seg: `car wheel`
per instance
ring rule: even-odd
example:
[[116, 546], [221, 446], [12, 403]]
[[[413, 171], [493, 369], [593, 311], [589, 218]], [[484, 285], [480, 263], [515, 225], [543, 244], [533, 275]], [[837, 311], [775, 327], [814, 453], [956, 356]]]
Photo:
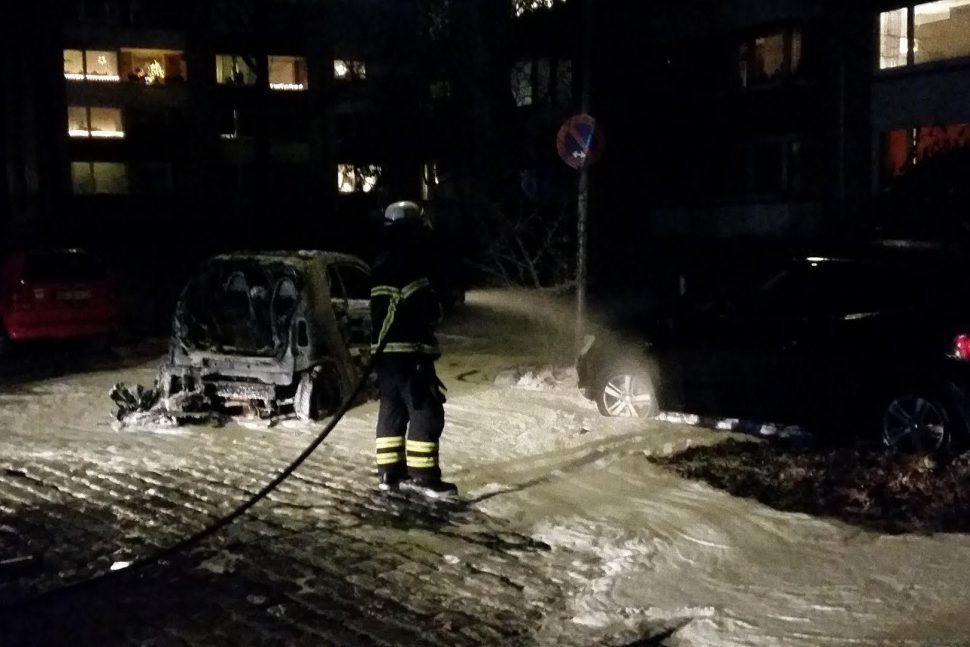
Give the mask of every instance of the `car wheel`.
[[932, 451], [946, 448], [951, 440], [953, 429], [952, 420], [945, 404], [939, 399], [931, 397], [924, 393], [917, 392], [903, 394], [891, 399], [884, 408], [882, 420], [882, 440], [885, 446], [907, 452]]
[[299, 419], [305, 421], [316, 421], [322, 418], [335, 407], [339, 400], [338, 390], [335, 381], [330, 378], [327, 372], [318, 368], [306, 372], [301, 377], [294, 398], [294, 411]]
[[618, 366], [603, 372], [597, 384], [595, 401], [601, 414], [610, 417], [653, 417], [659, 413], [655, 390], [652, 381], [646, 371], [641, 368], [633, 366]]

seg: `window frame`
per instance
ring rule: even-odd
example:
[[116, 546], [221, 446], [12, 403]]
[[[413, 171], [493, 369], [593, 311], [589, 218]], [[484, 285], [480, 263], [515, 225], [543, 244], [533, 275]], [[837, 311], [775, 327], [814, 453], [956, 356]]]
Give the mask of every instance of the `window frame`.
[[[91, 160], [71, 160], [71, 181], [72, 195], [77, 196], [126, 196], [131, 194], [129, 171], [129, 166], [127, 162], [121, 161]], [[95, 169], [95, 165], [117, 165], [124, 169], [124, 186], [122, 191], [105, 191], [99, 190], [99, 185]], [[90, 179], [92, 191], [77, 191], [74, 174], [74, 168], [79, 168], [82, 164], [85, 168]]]
[[[102, 140], [119, 139], [124, 139], [126, 135], [125, 126], [124, 111], [119, 107], [108, 106], [76, 105], [68, 105], [68, 136], [72, 139], [98, 139]], [[110, 110], [117, 111], [120, 130], [114, 131], [96, 131], [92, 129], [92, 109]], [[71, 129], [70, 114], [71, 109], [83, 110], [85, 114], [85, 129]]]
[[[309, 90], [309, 65], [306, 55], [284, 54], [269, 54], [267, 57], [267, 85], [271, 91], [289, 92], [305, 92]], [[299, 73], [294, 79], [295, 83], [274, 83], [272, 79], [272, 72], [274, 59], [291, 60], [294, 65], [295, 73], [300, 63], [302, 64], [302, 72], [303, 82], [299, 82]]]
[[[932, 4], [938, 0], [931, 0], [923, 2], [912, 2], [882, 7], [876, 14], [874, 20], [876, 37], [873, 63], [876, 75], [890, 75], [908, 70], [930, 68], [941, 65], [965, 64], [970, 63], [970, 54], [920, 62], [916, 62], [916, 7], [924, 5]], [[904, 37], [907, 43], [906, 62], [901, 65], [886, 67], [882, 67], [881, 63], [882, 53], [882, 38], [881, 19], [884, 14], [905, 9], [906, 15], [906, 33]]]
[[[337, 162], [337, 194], [345, 196], [370, 193], [376, 191], [379, 187], [384, 170], [383, 165], [375, 163], [360, 164], [352, 162]], [[348, 169], [353, 171], [353, 183], [350, 190], [343, 190], [345, 173]], [[373, 183], [368, 186], [367, 181], [373, 176]]]
[[[246, 88], [253, 88], [259, 85], [260, 69], [260, 64], [257, 57], [243, 53], [227, 53], [223, 52], [214, 54], [216, 71], [216, 85], [223, 87]], [[228, 77], [220, 82], [219, 78], [221, 71], [221, 65], [224, 58], [230, 58], [235, 62], [238, 58], [248, 70], [252, 73], [252, 83], [245, 82], [245, 71], [242, 75], [244, 80], [238, 83], [230, 80]], [[253, 58], [255, 63], [255, 67], [250, 67], [247, 57]]]
[[[947, 151], [970, 147], [970, 121], [938, 124], [926, 124], [890, 129], [879, 134], [878, 154], [877, 183], [881, 189], [887, 188], [898, 178], [904, 175], [918, 164]], [[895, 136], [901, 136], [905, 144], [905, 159], [899, 168], [892, 168], [890, 157], [891, 139]], [[934, 139], [934, 131], [953, 131], [952, 141], [941, 143], [938, 149], [921, 150], [925, 138]]]
[[[153, 87], [183, 84], [188, 80], [189, 75], [188, 66], [184, 49], [151, 48], [135, 47], [123, 47], [118, 49], [118, 70], [119, 76], [123, 76], [122, 81], [131, 84]], [[151, 57], [152, 61], [147, 67], [155, 65], [162, 74], [154, 75], [150, 74], [134, 63], [136, 57], [144, 58]], [[178, 74], [169, 74], [168, 65], [170, 57], [178, 58]], [[131, 60], [124, 65], [123, 62], [125, 55]], [[143, 76], [138, 76], [136, 70], [142, 70]], [[121, 75], [125, 68], [128, 75]]]
[[[803, 27], [796, 25], [783, 25], [770, 29], [762, 29], [735, 42], [734, 53], [736, 63], [735, 82], [737, 87], [744, 91], [760, 88], [777, 87], [799, 77], [804, 65], [805, 34]], [[751, 74], [758, 40], [772, 38], [781, 36], [782, 42], [782, 65], [775, 76], [765, 81], [752, 81]], [[797, 66], [795, 60], [796, 40], [798, 44], [798, 54]]]
[[[66, 47], [62, 48], [63, 55], [69, 52], [80, 52], [81, 73], [69, 72], [62, 70], [65, 80], [73, 82], [85, 82], [89, 81], [114, 83], [121, 82], [120, 69], [120, 50], [114, 49], [93, 49], [83, 48]], [[90, 53], [112, 54], [114, 57], [114, 74], [97, 74], [89, 73], [88, 58]]]

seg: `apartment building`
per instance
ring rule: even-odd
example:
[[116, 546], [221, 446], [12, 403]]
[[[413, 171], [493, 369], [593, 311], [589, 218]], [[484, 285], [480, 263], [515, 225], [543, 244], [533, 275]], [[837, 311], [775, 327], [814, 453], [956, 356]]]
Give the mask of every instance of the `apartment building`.
[[388, 197], [420, 195], [424, 155], [420, 103], [423, 89], [410, 83], [417, 4], [296, 0], [215, 0], [211, 2], [132, 0], [39, 1], [22, 22], [6, 21], [4, 29], [9, 55], [2, 64], [6, 83], [3, 143], [8, 211], [8, 244], [75, 244], [106, 248], [182, 246], [202, 252], [236, 246], [327, 246], [355, 249], [373, 228], [369, 216]]
[[900, 174], [936, 152], [968, 143], [970, 108], [970, 1], [952, 0], [918, 3], [776, 0], [772, 2], [670, 2], [638, 7], [622, 2], [609, 3], [599, 52], [596, 104], [605, 122], [625, 136], [611, 139], [611, 159], [601, 172], [620, 227], [651, 236], [810, 239], [864, 236], [879, 219], [868, 204]]

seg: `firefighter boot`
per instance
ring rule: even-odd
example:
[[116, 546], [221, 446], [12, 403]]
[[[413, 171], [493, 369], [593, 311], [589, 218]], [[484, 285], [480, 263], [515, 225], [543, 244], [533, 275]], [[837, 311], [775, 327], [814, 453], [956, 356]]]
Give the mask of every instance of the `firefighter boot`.
[[402, 471], [389, 471], [381, 473], [379, 477], [378, 489], [382, 492], [397, 492], [402, 483], [408, 479], [407, 474]]
[[400, 489], [416, 493], [430, 499], [447, 500], [458, 500], [458, 495], [457, 485], [443, 480], [439, 477], [414, 477], [400, 483]]

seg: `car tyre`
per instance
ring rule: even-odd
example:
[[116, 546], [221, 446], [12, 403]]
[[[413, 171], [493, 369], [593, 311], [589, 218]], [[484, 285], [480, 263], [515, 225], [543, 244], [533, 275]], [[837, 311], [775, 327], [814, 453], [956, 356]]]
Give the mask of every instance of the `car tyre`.
[[294, 410], [298, 418], [303, 421], [310, 422], [319, 420], [334, 408], [339, 401], [336, 384], [322, 368], [317, 368], [306, 372], [301, 377], [294, 398]]
[[957, 430], [958, 418], [944, 399], [920, 389], [910, 389], [901, 391], [889, 397], [882, 409], [881, 441], [887, 448], [905, 452], [939, 451], [946, 449], [953, 440]]
[[601, 372], [595, 388], [595, 401], [601, 414], [610, 417], [654, 417], [660, 413], [653, 382], [648, 372], [641, 367], [629, 363], [612, 366]]

